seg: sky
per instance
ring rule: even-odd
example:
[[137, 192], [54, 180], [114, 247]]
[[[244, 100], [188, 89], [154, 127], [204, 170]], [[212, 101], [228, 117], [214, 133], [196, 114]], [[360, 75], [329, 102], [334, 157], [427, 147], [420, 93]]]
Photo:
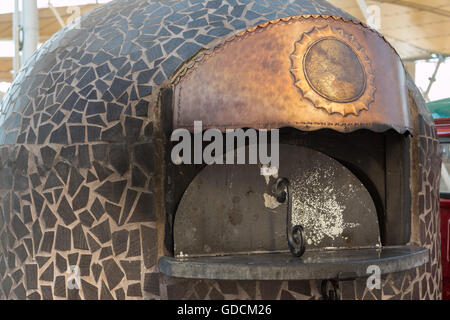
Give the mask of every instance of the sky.
[[[433, 85], [429, 95], [431, 101], [442, 99], [450, 97], [450, 58], [448, 58], [445, 63], [442, 64], [436, 77], [436, 81]], [[429, 82], [429, 77], [431, 77], [435, 68], [435, 61], [418, 61], [416, 64], [416, 75], [415, 80], [418, 87], [424, 91], [426, 90]], [[97, 3], [105, 3], [111, 0], [51, 0], [52, 6], [70, 6]], [[13, 43], [10, 41], [0, 41], [0, 57], [9, 57], [13, 55]], [[0, 14], [3, 13], [12, 12], [14, 8], [14, 0], [0, 0]], [[37, 0], [38, 8], [47, 7], [49, 0]], [[0, 82], [0, 91], [5, 92], [10, 84]], [[19, 5], [23, 1], [19, 0]]]

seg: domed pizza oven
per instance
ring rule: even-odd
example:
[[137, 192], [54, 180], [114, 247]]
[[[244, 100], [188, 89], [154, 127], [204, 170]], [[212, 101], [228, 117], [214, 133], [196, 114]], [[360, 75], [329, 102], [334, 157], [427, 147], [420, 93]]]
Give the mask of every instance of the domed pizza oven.
[[[324, 1], [267, 1], [189, 0], [163, 1], [121, 0], [108, 3], [90, 12], [77, 24], [66, 27], [45, 43], [23, 67], [2, 102], [0, 162], [0, 299], [289, 299], [429, 299], [441, 298], [441, 276], [438, 203], [440, 156], [433, 122], [421, 96], [396, 53], [380, 34]], [[209, 163], [198, 159], [180, 164], [170, 157], [178, 145], [172, 136], [178, 132], [195, 143], [186, 153], [197, 157], [212, 141], [208, 133], [225, 142], [231, 129], [244, 134], [241, 149], [248, 160], [254, 148], [266, 145], [272, 161], [277, 150], [280, 160], [268, 163], [260, 159], [231, 164]], [[373, 274], [381, 286], [368, 287], [366, 279]]]
[[[325, 17], [295, 17], [268, 22], [238, 35], [215, 48], [198, 54], [173, 77], [170, 103], [165, 109], [172, 110], [172, 130], [183, 128], [195, 132], [194, 121], [200, 121], [204, 130], [214, 128], [221, 130], [236, 129], [278, 130], [279, 165], [273, 172], [261, 173], [262, 163], [247, 164], [173, 165], [168, 166], [170, 186], [175, 186], [174, 201], [168, 213], [167, 241], [175, 257], [161, 259], [159, 263], [161, 272], [178, 277], [247, 280], [347, 279], [367, 276], [369, 266], [378, 266], [382, 273], [398, 272], [420, 266], [428, 261], [430, 252], [425, 248], [409, 244], [411, 236], [411, 137], [414, 131], [407, 90], [407, 80], [400, 60], [391, 47], [375, 32], [359, 24], [344, 20]], [[303, 227], [303, 234], [290, 237], [303, 237], [305, 252], [300, 258], [290, 254], [289, 235], [296, 226]], [[282, 177], [288, 183], [287, 198], [279, 201], [276, 190]], [[257, 141], [247, 135], [247, 154]], [[222, 139], [228, 144], [228, 136], [225, 132]]]

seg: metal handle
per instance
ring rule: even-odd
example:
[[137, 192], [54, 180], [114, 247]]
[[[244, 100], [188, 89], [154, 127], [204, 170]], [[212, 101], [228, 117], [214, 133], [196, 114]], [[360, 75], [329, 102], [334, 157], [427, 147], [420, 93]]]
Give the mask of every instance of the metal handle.
[[292, 216], [290, 196], [289, 187], [289, 183], [288, 179], [284, 178], [280, 178], [276, 181], [275, 188], [275, 196], [278, 202], [283, 203], [287, 201], [286, 228], [286, 232], [288, 245], [291, 253], [296, 257], [302, 256], [305, 250], [304, 231], [303, 227], [301, 225], [297, 225], [293, 226], [291, 231], [291, 224]]

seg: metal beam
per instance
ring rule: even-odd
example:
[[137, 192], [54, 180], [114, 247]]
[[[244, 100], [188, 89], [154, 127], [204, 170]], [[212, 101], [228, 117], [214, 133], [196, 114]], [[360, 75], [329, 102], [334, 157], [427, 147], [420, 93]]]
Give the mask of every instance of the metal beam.
[[425, 99], [427, 102], [430, 101], [429, 96], [430, 91], [432, 86], [436, 80], [436, 76], [442, 63], [444, 62], [444, 58], [443, 57], [439, 57], [434, 71], [432, 75], [429, 79], [429, 84], [426, 90], [423, 95]]
[[370, 1], [397, 5], [407, 7], [423, 11], [429, 12], [434, 14], [443, 16], [448, 17], [450, 18], [450, 11], [440, 9], [436, 7], [426, 5], [415, 2], [408, 1], [402, 0], [372, 0]]
[[23, 18], [22, 22], [23, 28], [23, 50], [22, 54], [23, 62], [30, 58], [36, 49], [38, 44], [39, 27], [38, 26], [38, 17], [37, 0], [23, 0]]
[[14, 77], [18, 74], [20, 67], [20, 42], [19, 37], [20, 21], [19, 4], [19, 0], [14, 0], [13, 26], [13, 34], [14, 50], [13, 67], [13, 71]]
[[50, 0], [48, 1], [48, 5], [50, 9], [55, 16], [57, 20], [61, 27], [62, 28], [66, 27], [65, 26], [65, 24], [59, 13], [52, 4]]

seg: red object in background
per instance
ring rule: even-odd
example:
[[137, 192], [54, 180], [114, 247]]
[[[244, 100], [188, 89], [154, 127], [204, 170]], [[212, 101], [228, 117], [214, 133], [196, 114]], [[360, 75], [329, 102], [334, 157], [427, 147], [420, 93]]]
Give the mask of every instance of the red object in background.
[[[443, 300], [450, 300], [450, 199], [445, 199], [441, 196], [440, 200], [441, 230], [441, 255], [442, 259], [443, 279]], [[450, 138], [450, 118], [439, 118], [435, 120], [437, 133], [439, 138]]]
[[441, 254], [442, 260], [443, 282], [443, 300], [450, 300], [450, 200], [440, 198], [440, 203], [441, 225]]

